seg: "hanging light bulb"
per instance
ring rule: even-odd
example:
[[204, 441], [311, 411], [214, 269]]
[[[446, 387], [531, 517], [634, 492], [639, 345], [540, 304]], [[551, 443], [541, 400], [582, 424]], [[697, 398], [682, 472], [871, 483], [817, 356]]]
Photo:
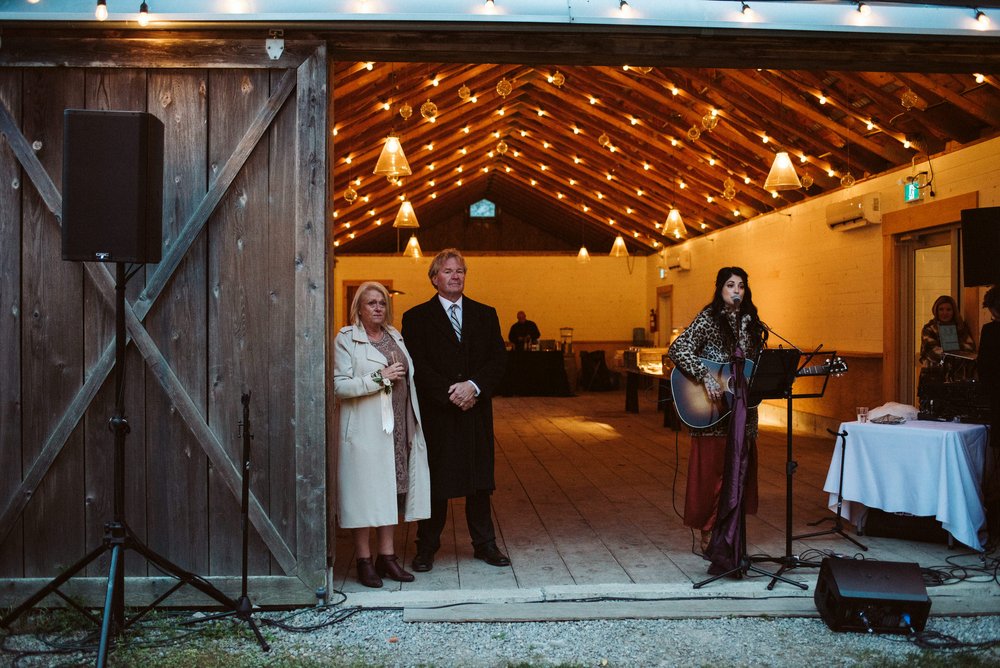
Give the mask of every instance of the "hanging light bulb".
[[415, 234], [411, 234], [409, 239], [403, 252], [403, 256], [412, 258], [416, 260], [422, 257], [422, 254], [420, 246]]
[[686, 237], [686, 227], [684, 226], [682, 217], [679, 211], [676, 207], [671, 207], [666, 220], [663, 230], [664, 235], [676, 239], [680, 239]]
[[619, 9], [621, 14], [626, 16], [630, 14], [630, 8], [629, 3], [625, 0], [620, 0]]
[[775, 191], [796, 189], [801, 188], [801, 184], [787, 152], [781, 151], [776, 154], [768, 175], [763, 186], [765, 190]]
[[590, 262], [590, 255], [585, 245], [581, 245], [577, 257], [577, 262], [581, 264], [586, 264]]
[[989, 28], [991, 21], [988, 15], [977, 8], [975, 18], [982, 28]]
[[394, 228], [418, 228], [419, 224], [412, 205], [409, 200], [403, 200], [393, 224]]
[[619, 232], [614, 241], [609, 256], [614, 257], [628, 257], [629, 255], [623, 236]]
[[97, 3], [95, 11], [95, 17], [100, 21], [105, 21], [108, 17], [107, 0], [97, 0]]
[[149, 22], [148, 4], [144, 0], [140, 6], [139, 12], [137, 20], [138, 24], [143, 27], [147, 26]]
[[373, 173], [383, 175], [392, 180], [412, 173], [398, 138], [394, 134], [390, 134], [386, 139], [374, 170]]

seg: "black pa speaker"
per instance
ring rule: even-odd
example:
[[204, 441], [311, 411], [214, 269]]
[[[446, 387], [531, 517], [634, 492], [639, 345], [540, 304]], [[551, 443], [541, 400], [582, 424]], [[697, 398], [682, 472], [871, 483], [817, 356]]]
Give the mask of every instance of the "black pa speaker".
[[963, 263], [963, 282], [965, 287], [1000, 284], [1000, 268], [997, 264], [997, 257], [1000, 257], [1000, 207], [990, 207], [961, 210], [962, 251]]
[[162, 230], [163, 124], [154, 116], [146, 112], [77, 110], [66, 109], [64, 116], [62, 254], [64, 260], [113, 262], [158, 263], [161, 258]]
[[911, 628], [917, 631], [924, 629], [931, 605], [918, 563], [888, 562], [833, 558], [823, 558], [813, 599], [821, 617], [832, 631], [873, 631], [887, 633], [908, 633]]

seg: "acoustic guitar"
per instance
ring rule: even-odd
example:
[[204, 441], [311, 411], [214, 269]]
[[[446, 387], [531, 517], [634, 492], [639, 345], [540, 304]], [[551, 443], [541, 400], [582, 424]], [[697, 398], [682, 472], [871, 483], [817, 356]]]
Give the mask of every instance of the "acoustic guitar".
[[[713, 426], [728, 416], [731, 411], [734, 397], [733, 390], [733, 363], [722, 363], [699, 358], [723, 389], [723, 396], [715, 402], [710, 399], [703, 383], [688, 376], [676, 367], [670, 373], [670, 383], [674, 405], [680, 419], [691, 428], [704, 429]], [[847, 371], [846, 361], [839, 357], [834, 357], [823, 364], [801, 368], [795, 376], [826, 375], [840, 375]], [[744, 378], [752, 378], [754, 363], [749, 360], [744, 360]], [[759, 399], [748, 407], [759, 405]]]

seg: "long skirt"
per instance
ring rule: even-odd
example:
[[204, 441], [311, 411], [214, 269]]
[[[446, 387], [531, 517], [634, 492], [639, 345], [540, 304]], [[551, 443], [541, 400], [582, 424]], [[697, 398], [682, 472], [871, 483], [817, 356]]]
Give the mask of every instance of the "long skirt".
[[[727, 436], [708, 436], [692, 435], [684, 510], [684, 525], [694, 529], [710, 532], [715, 522], [725, 466]], [[750, 459], [745, 494], [747, 514], [756, 514], [758, 506], [757, 471], [757, 452], [755, 439], [750, 439]]]

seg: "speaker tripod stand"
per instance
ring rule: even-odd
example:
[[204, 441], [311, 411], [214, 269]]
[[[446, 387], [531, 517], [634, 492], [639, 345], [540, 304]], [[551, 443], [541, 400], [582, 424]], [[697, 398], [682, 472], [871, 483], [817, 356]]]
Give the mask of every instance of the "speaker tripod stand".
[[[185, 584], [190, 585], [226, 607], [235, 610], [239, 605], [203, 578], [186, 570], [153, 551], [138, 538], [125, 522], [125, 499], [124, 464], [125, 439], [130, 430], [124, 408], [124, 371], [126, 347], [125, 316], [125, 291], [128, 280], [138, 271], [138, 264], [127, 275], [124, 262], [116, 262], [115, 313], [115, 365], [114, 369], [115, 407], [109, 426], [114, 435], [113, 468], [113, 519], [106, 523], [102, 544], [58, 575], [40, 590], [0, 620], [0, 627], [6, 628], [23, 614], [51, 594], [55, 594], [89, 618], [96, 620], [89, 612], [62, 593], [59, 588], [91, 563], [110, 551], [110, 560], [96, 666], [105, 667], [112, 638], [120, 638], [128, 627]], [[175, 578], [179, 581], [146, 607], [141, 609], [128, 621], [125, 616], [125, 550], [133, 550], [163, 573]]]

